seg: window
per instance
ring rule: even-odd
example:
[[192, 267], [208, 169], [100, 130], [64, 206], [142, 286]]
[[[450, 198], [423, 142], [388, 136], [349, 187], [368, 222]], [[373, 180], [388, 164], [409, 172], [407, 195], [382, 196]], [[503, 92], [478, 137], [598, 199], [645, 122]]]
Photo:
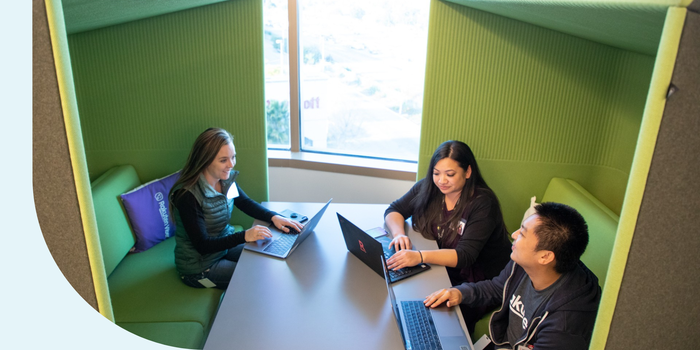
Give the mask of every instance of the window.
[[[268, 147], [273, 148], [412, 161], [416, 161], [418, 152], [427, 41], [429, 0], [357, 0], [352, 2], [323, 0], [264, 0], [264, 13], [266, 97], [268, 125]], [[298, 96], [298, 102], [294, 103], [290, 96]]]

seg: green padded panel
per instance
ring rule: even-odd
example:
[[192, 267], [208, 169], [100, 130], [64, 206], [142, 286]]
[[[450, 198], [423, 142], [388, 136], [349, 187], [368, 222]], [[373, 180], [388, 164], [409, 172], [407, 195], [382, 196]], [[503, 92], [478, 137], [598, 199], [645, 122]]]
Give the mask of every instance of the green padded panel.
[[109, 276], [122, 259], [135, 244], [134, 238], [124, 211], [118, 196], [142, 184], [131, 165], [112, 168], [92, 183], [92, 196], [101, 248], [105, 267], [106, 275]]
[[117, 325], [130, 332], [143, 338], [159, 343], [180, 348], [197, 349], [202, 349], [205, 341], [205, 332], [201, 324], [194, 322], [170, 322], [148, 323], [122, 323], [118, 322]]
[[418, 177], [424, 176], [432, 151], [446, 139], [458, 139], [470, 145], [485, 173], [485, 178], [502, 201], [506, 223], [511, 230], [522, 217], [522, 211], [513, 206], [526, 207], [532, 194], [542, 195], [551, 177], [569, 177], [583, 185], [597, 198], [616, 213], [620, 211], [640, 127], [655, 57], [610, 46], [457, 4], [433, 1], [431, 5], [425, 91], [418, 170]]
[[123, 0], [119, 1], [109, 0], [62, 0], [67, 32], [69, 34], [95, 29], [150, 17], [201, 6], [225, 0], [170, 0], [166, 1], [158, 0], [135, 0], [127, 1]]
[[565, 204], [574, 208], [583, 216], [587, 223], [589, 231], [589, 244], [581, 259], [586, 265], [599, 279], [599, 283], [603, 288], [606, 277], [615, 240], [619, 217], [574, 181], [560, 178], [553, 178], [541, 200], [543, 202], [556, 202]]
[[511, 232], [518, 228], [521, 223], [523, 214], [528, 207], [532, 196], [542, 198], [551, 179], [555, 177], [567, 178], [575, 181], [591, 192], [604, 193], [606, 197], [614, 199], [613, 203], [620, 207], [625, 192], [627, 177], [623, 172], [607, 167], [577, 164], [559, 164], [519, 161], [479, 159], [479, 164], [483, 175], [498, 196], [507, 229]]
[[486, 11], [525, 22], [604, 44], [649, 55], [656, 55], [666, 14], [666, 9], [670, 6], [676, 6], [683, 2], [678, 0], [619, 0], [613, 1], [595, 0], [445, 0], [455, 3]]
[[[223, 127], [233, 134], [238, 156], [239, 182], [248, 195], [258, 201], [268, 200], [263, 58], [262, 3], [254, 0], [238, 0], [218, 3], [71, 35], [69, 45], [89, 173], [92, 178], [116, 165], [130, 164], [135, 167], [142, 181], [163, 177], [181, 168], [197, 135], [209, 127]], [[253, 221], [237, 215], [234, 220], [247, 225]]]
[[223, 290], [215, 289], [207, 289], [193, 288], [186, 285], [181, 281], [175, 269], [174, 256], [175, 238], [169, 238], [144, 252], [128, 254], [108, 279], [116, 323], [135, 322], [197, 322], [201, 324], [203, 329], [208, 330], [218, 307]]

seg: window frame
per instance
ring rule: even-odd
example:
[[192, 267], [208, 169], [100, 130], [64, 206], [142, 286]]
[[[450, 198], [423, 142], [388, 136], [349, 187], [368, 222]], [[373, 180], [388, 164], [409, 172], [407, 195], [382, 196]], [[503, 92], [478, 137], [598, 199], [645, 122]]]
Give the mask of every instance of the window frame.
[[352, 155], [332, 154], [318, 152], [302, 151], [301, 146], [300, 113], [300, 86], [299, 45], [298, 0], [288, 0], [288, 37], [290, 99], [289, 103], [290, 123], [290, 150], [284, 150], [267, 147], [268, 167], [284, 167], [376, 177], [402, 180], [415, 181], [416, 177], [417, 161], [393, 160]]

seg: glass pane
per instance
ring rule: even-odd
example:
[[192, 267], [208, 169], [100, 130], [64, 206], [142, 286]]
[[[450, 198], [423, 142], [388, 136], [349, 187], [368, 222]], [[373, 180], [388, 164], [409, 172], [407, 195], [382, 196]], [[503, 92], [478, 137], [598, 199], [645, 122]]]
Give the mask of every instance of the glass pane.
[[299, 0], [300, 54], [300, 74], [301, 146], [304, 150], [416, 161], [418, 153], [427, 39], [429, 0], [359, 0], [353, 1]]
[[289, 69], [288, 32], [288, 23], [287, 0], [265, 0], [263, 12], [264, 28], [264, 46], [265, 84], [266, 106], [268, 147], [276, 149], [290, 149], [290, 121], [289, 102], [290, 98]]

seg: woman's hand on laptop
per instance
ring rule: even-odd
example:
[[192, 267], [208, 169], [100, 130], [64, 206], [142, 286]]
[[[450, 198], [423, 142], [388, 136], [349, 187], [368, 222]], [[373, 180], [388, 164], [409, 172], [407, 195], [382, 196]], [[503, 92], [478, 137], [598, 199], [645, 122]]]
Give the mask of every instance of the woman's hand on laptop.
[[421, 257], [419, 251], [409, 250], [399, 250], [392, 256], [387, 260], [387, 267], [392, 270], [397, 270], [402, 268], [407, 267], [415, 266], [421, 263]]
[[396, 234], [393, 238], [389, 245], [390, 248], [394, 248], [397, 252], [398, 251], [406, 249], [411, 249], [411, 242], [409, 238], [408, 238], [406, 234]]
[[427, 307], [434, 308], [440, 305], [445, 302], [447, 307], [455, 306], [461, 303], [462, 299], [462, 293], [458, 289], [454, 288], [447, 289], [442, 289], [432, 293], [433, 294], [428, 295], [424, 301], [424, 305]]
[[245, 242], [251, 242], [255, 241], [268, 239], [272, 237], [272, 234], [268, 228], [264, 226], [259, 225], [255, 225], [249, 229], [245, 231]]
[[301, 232], [303, 225], [296, 221], [287, 218], [280, 215], [274, 215], [271, 220], [275, 227], [281, 231], [288, 234], [290, 230], [287, 226], [295, 228], [297, 232]]

